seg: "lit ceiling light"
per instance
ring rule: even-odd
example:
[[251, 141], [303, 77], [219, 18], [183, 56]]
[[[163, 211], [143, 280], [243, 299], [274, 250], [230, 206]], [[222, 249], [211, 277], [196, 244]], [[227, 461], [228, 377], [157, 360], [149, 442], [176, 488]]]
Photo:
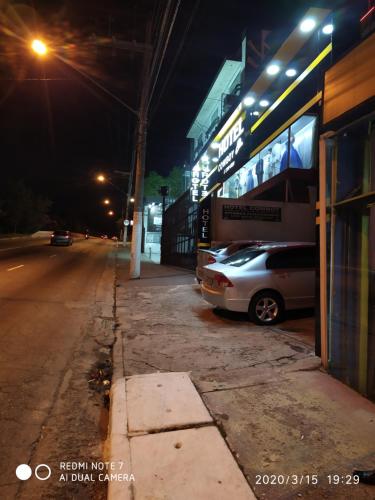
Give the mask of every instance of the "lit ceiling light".
[[292, 68], [288, 68], [290, 69], [287, 69], [285, 73], [287, 77], [292, 77], [296, 76], [297, 72], [296, 69]]
[[213, 157], [212, 160], [213, 162], [217, 162], [218, 160], [218, 158], [217, 157]]
[[263, 107], [267, 107], [269, 105], [269, 101], [265, 99], [262, 99], [259, 103], [260, 106]]
[[259, 116], [260, 112], [259, 114], [259, 111], [254, 111], [252, 114], [252, 115], [257, 116]]
[[211, 144], [211, 148], [214, 149], [218, 149], [220, 146], [218, 142], [214, 142]]
[[248, 96], [244, 98], [243, 102], [245, 106], [252, 106], [255, 102], [255, 98], [251, 96]]
[[322, 32], [327, 35], [329, 35], [333, 33], [334, 29], [334, 28], [333, 24], [329, 24], [325, 25], [322, 29]]
[[311, 31], [315, 28], [316, 24], [316, 21], [312, 18], [305, 18], [300, 24], [300, 30], [305, 33], [307, 33]]
[[208, 162], [209, 160], [209, 158], [207, 154], [206, 154], [202, 156], [201, 160], [205, 162]]
[[275, 63], [271, 64], [266, 68], [267, 75], [274, 75], [278, 74], [280, 70], [280, 66], [277, 64], [273, 64]]

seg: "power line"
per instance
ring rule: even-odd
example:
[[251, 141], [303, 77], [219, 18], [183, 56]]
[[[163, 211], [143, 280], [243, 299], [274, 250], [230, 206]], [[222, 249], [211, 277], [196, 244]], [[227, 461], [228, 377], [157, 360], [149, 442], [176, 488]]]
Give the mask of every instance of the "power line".
[[157, 40], [155, 51], [152, 58], [151, 67], [148, 75], [150, 83], [153, 78], [154, 72], [157, 62], [159, 58], [159, 54], [161, 53], [164, 36], [165, 31], [166, 33], [168, 19], [172, 4], [172, 0], [168, 0], [168, 3], [165, 9], [159, 33]]
[[134, 109], [113, 93], [85, 72], [81, 70], [74, 64], [70, 61], [62, 57], [63, 56], [56, 55], [57, 58], [73, 69], [77, 72], [84, 78], [90, 81], [94, 85], [100, 89], [105, 93], [111, 97], [129, 111], [138, 116], [138, 111]]
[[149, 94], [148, 105], [149, 108], [150, 104], [160, 72], [164, 59], [166, 51], [170, 38], [173, 28], [177, 15], [181, 1], [182, 0], [178, 0], [177, 4], [175, 8], [173, 16], [170, 24], [169, 29], [166, 40], [165, 41], [163, 50], [156, 75], [154, 81], [153, 85]]
[[195, 15], [200, 3], [200, 0], [196, 0], [195, 4], [191, 12], [191, 14], [187, 24], [186, 25], [182, 38], [171, 64], [170, 69], [164, 81], [164, 83], [161, 89], [157, 100], [150, 114], [150, 121], [155, 114], [158, 107], [168, 84], [172, 74], [175, 68], [176, 64], [181, 52], [184, 45], [187, 34], [190, 28]]

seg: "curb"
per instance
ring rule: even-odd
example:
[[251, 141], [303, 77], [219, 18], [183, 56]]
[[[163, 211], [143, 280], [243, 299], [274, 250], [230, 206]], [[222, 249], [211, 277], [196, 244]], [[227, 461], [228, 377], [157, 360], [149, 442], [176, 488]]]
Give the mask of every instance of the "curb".
[[[115, 339], [112, 352], [113, 368], [112, 383], [110, 391], [110, 404], [108, 430], [105, 448], [106, 459], [114, 464], [114, 468], [113, 473], [122, 474], [130, 474], [132, 471], [130, 449], [130, 442], [128, 436], [126, 386], [124, 370], [124, 364], [122, 338], [121, 332], [115, 329]], [[108, 486], [107, 498], [110, 500], [134, 500], [133, 491], [131, 481], [126, 488], [121, 481], [109, 481]], [[116, 272], [117, 266], [117, 249], [116, 247], [115, 258], [115, 267], [114, 265], [115, 277], [113, 287], [113, 296], [114, 300], [113, 309], [113, 315], [116, 323], [116, 294], [117, 276]]]
[[[130, 443], [127, 434], [127, 422], [126, 399], [125, 378], [120, 378], [112, 384], [110, 392], [110, 411], [108, 432], [107, 445], [107, 458], [113, 465], [112, 473], [123, 474], [129, 474], [132, 472], [130, 448]], [[132, 482], [128, 482], [128, 486], [124, 487], [123, 482], [119, 481], [109, 481], [107, 497], [110, 500], [133, 500]]]

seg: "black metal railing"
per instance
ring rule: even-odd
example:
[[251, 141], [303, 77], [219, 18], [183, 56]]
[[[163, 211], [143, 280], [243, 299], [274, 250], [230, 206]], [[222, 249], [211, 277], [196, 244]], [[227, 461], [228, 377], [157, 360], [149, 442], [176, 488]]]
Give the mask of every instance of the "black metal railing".
[[172, 205], [165, 211], [163, 222], [161, 249], [161, 263], [167, 265], [173, 265], [190, 269], [194, 269], [196, 265], [197, 229], [198, 205], [191, 201], [189, 189]]

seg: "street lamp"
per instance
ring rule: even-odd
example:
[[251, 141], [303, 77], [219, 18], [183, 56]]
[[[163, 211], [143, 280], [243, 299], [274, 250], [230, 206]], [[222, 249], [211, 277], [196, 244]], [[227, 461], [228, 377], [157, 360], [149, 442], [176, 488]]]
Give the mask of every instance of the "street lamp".
[[108, 213], [109, 216], [113, 216], [114, 214], [114, 213], [111, 209]]
[[110, 204], [110, 200], [109, 199], [105, 199], [103, 203], [106, 205], [109, 205]]
[[96, 179], [97, 181], [102, 183], [106, 181], [106, 179], [104, 175], [100, 174], [101, 175], [97, 175]]
[[135, 199], [132, 197], [131, 199], [130, 197], [130, 202], [133, 203], [134, 203]]
[[38, 39], [34, 39], [31, 43], [31, 48], [34, 52], [40, 56], [44, 56], [48, 51], [47, 46], [42, 40]]

